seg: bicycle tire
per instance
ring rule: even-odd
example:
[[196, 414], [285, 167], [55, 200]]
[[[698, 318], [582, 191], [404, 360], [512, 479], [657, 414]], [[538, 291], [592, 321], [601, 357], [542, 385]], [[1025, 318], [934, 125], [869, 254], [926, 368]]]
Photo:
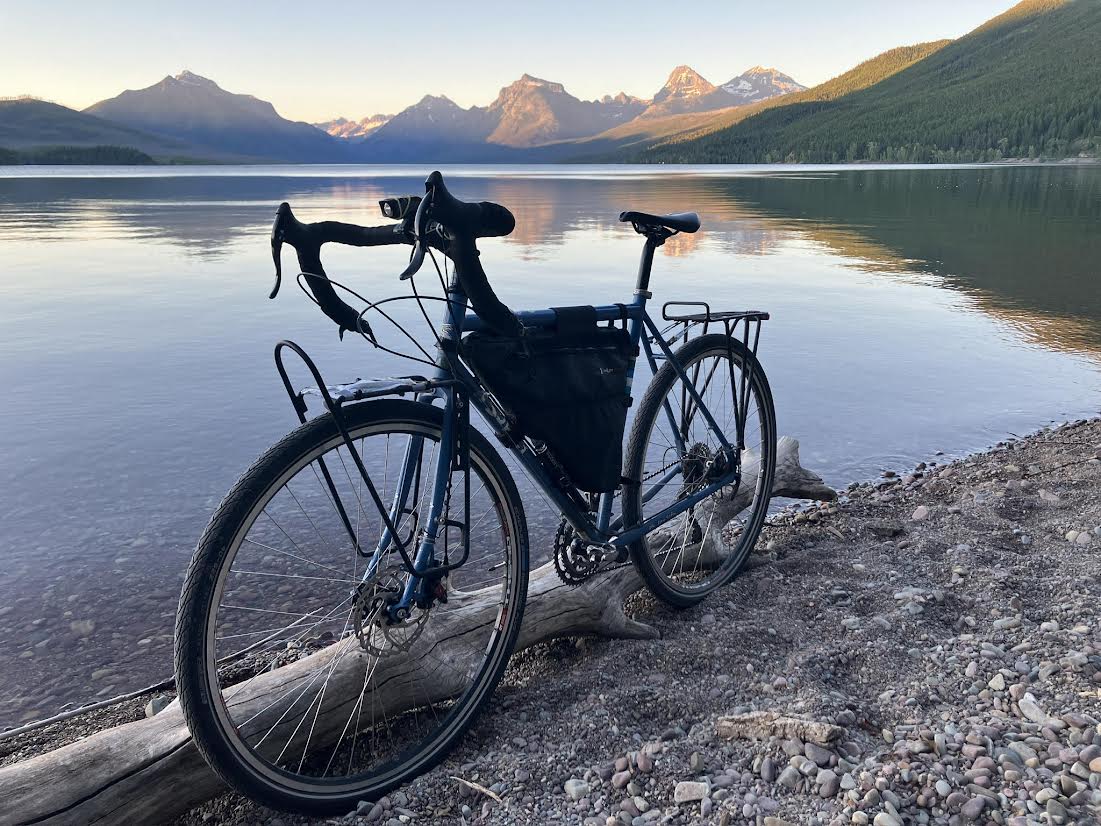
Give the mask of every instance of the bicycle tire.
[[[768, 510], [769, 495], [755, 496], [737, 548], [728, 555], [704, 584], [694, 587], [678, 587], [655, 560], [645, 537], [630, 545], [631, 558], [650, 591], [662, 601], [676, 608], [687, 608], [697, 604], [709, 594], [728, 583], [738, 572], [759, 536]], [[751, 378], [748, 385], [756, 398], [762, 427], [759, 485], [770, 494], [775, 470], [776, 432], [774, 404], [767, 379], [755, 356], [740, 342], [719, 334], [706, 334], [691, 340], [675, 351], [675, 359], [686, 369], [708, 355], [723, 356], [729, 352], [740, 369], [750, 366]], [[666, 362], [656, 373], [644, 395], [630, 433], [624, 466], [626, 479], [642, 480], [652, 433], [669, 393], [680, 379], [672, 365]], [[629, 484], [624, 486], [623, 499], [624, 523], [627, 529], [644, 521], [642, 485]]]
[[[290, 788], [242, 758], [241, 745], [218, 710], [223, 698], [211, 691], [212, 679], [217, 686], [217, 674], [212, 675], [209, 648], [212, 623], [210, 610], [217, 612], [215, 585], [246, 519], [292, 465], [341, 437], [335, 422], [327, 413], [300, 426], [262, 455], [239, 479], [216, 510], [198, 545], [186, 575], [176, 622], [175, 667], [181, 705], [196, 745], [210, 766], [229, 786], [256, 801], [276, 809], [316, 815], [346, 814], [361, 800], [372, 801], [438, 764], [462, 737], [492, 695], [507, 666], [522, 620], [528, 573], [528, 539], [523, 504], [507, 466], [485, 437], [472, 428], [470, 443], [471, 462], [491, 475], [503, 496], [509, 527], [513, 534], [506, 617], [498, 619], [493, 642], [474, 684], [463, 696], [446, 727], [410, 761], [381, 777], [367, 777], [343, 784], [319, 783], [316, 788]], [[346, 426], [353, 437], [373, 426], [402, 425], [437, 431], [443, 424], [443, 411], [430, 405], [403, 400], [382, 399], [350, 405], [342, 410]]]

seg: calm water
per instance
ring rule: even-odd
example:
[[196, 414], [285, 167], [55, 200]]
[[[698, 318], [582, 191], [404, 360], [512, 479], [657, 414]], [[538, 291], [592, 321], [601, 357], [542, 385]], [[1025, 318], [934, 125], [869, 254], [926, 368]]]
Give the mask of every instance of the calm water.
[[[0, 385], [5, 390], [0, 422], [0, 727], [151, 682], [170, 672], [171, 624], [182, 570], [203, 525], [227, 488], [250, 460], [295, 423], [270, 359], [274, 341], [289, 336], [304, 345], [333, 380], [410, 371], [400, 362], [381, 358], [357, 338], [339, 342], [332, 327], [289, 281], [277, 301], [266, 300], [272, 269], [267, 236], [276, 204], [289, 199], [301, 219], [380, 223], [375, 202], [382, 196], [419, 191], [426, 169], [276, 168], [229, 170], [0, 169]], [[513, 208], [519, 222], [511, 238], [484, 242], [483, 260], [501, 297], [516, 308], [625, 300], [632, 290], [640, 239], [615, 220], [620, 209], [699, 210], [705, 231], [672, 240], [655, 262], [654, 300], [704, 299], [716, 307], [771, 310], [760, 353], [776, 395], [780, 432], [800, 438], [804, 463], [838, 486], [910, 464], [939, 451], [958, 455], [1054, 421], [1097, 413], [1101, 400], [1101, 167], [1022, 167], [935, 169], [675, 170], [551, 167], [531, 170], [470, 168], [447, 171], [460, 198], [496, 200]], [[332, 248], [325, 258], [330, 273], [374, 299], [397, 293], [406, 249], [363, 251]], [[537, 534], [552, 525], [556, 516], [528, 506]]]

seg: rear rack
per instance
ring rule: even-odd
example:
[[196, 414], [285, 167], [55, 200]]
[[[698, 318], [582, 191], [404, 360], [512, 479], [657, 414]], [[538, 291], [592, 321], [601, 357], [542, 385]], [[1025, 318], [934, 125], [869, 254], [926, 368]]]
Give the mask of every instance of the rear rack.
[[[734, 354], [734, 342], [738, 341], [748, 355], [737, 378], [736, 393], [736, 412], [737, 446], [739, 452], [745, 449], [744, 438], [745, 423], [748, 413], [748, 389], [757, 366], [757, 353], [762, 323], [770, 318], [769, 313], [757, 310], [735, 311], [713, 311], [707, 302], [695, 301], [670, 301], [662, 305], [662, 319], [671, 323], [659, 334], [671, 348], [678, 343], [687, 343], [693, 330], [697, 325], [702, 326], [700, 333], [706, 335], [712, 325], [721, 325], [727, 342], [727, 348], [731, 370], [731, 384], [736, 384], [733, 370]], [[670, 308], [691, 308], [693, 312], [674, 311]]]
[[[706, 323], [733, 321], [748, 321], [757, 322], [769, 320], [770, 316], [767, 312], [755, 310], [739, 311], [712, 311], [707, 302], [685, 301], [669, 301], [662, 305], [662, 320], [678, 322]], [[671, 307], [685, 307], [702, 308], [702, 312], [682, 313], [669, 312]]]

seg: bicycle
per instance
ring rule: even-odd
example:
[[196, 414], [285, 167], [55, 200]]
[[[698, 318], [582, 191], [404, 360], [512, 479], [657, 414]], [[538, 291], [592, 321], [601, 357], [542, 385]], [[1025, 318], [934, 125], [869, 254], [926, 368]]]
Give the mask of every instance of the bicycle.
[[[696, 214], [621, 214], [645, 240], [634, 295], [628, 303], [513, 312], [495, 296], [478, 257], [477, 239], [511, 233], [514, 217], [500, 205], [459, 201], [436, 171], [426, 179], [425, 195], [383, 200], [382, 212], [397, 223], [380, 227], [298, 222], [287, 203], [280, 206], [271, 236], [278, 294], [283, 243], [296, 248], [300, 285], [331, 320], [385, 350], [367, 318], [371, 312], [394, 321], [388, 299], [372, 303], [327, 276], [319, 256], [329, 241], [357, 246], [413, 245], [403, 279], [413, 283], [413, 300], [427, 323], [429, 300], [443, 306], [433, 354], [418, 345], [431, 374], [326, 385], [310, 357], [291, 341], [276, 345], [276, 365], [301, 425], [261, 456], [228, 493], [203, 534], [187, 572], [177, 619], [175, 665], [181, 705], [199, 751], [229, 786], [269, 806], [314, 814], [346, 813], [360, 800], [373, 800], [439, 763], [468, 728], [502, 679], [522, 622], [529, 566], [526, 516], [514, 478], [492, 443], [471, 421], [475, 411], [562, 515], [552, 554], [559, 575], [572, 585], [631, 560], [655, 596], [676, 607], [692, 606], [733, 578], [756, 542], [766, 517], [775, 466], [775, 415], [769, 385], [755, 355], [765, 312], [714, 312], [706, 303], [666, 302], [662, 327], [646, 312], [654, 253], [669, 237], [701, 227]], [[653, 374], [622, 448], [634, 369], [641, 353]], [[295, 392], [284, 361], [289, 352], [301, 358], [317, 385]], [[418, 291], [414, 277], [428, 258], [436, 265], [442, 298]], [[326, 412], [308, 419], [307, 395], [320, 397]], [[338, 288], [368, 305], [361, 312], [346, 302]], [[433, 251], [446, 255], [441, 271]]]

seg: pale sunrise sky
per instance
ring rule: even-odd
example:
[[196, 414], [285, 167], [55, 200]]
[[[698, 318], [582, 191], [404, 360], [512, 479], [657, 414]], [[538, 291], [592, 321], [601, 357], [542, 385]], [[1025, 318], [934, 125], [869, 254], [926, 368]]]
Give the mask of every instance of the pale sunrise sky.
[[687, 63], [714, 83], [722, 83], [755, 64], [777, 67], [805, 85], [817, 84], [891, 47], [964, 34], [1012, 5], [1011, 0], [838, 0], [790, 0], [771, 4], [753, 0], [699, 0], [689, 3], [558, 0], [551, 2], [376, 2], [369, 0], [308, 3], [194, 0], [188, 3], [53, 0], [45, 4], [0, 2], [0, 96], [31, 94], [79, 109], [129, 88], [142, 88], [185, 68], [216, 81], [224, 88], [270, 100], [284, 117], [312, 121], [398, 111], [428, 93], [445, 94], [463, 106], [490, 103], [500, 88], [526, 72], [563, 83], [572, 94], [588, 99], [619, 91], [650, 98], [676, 64]]

